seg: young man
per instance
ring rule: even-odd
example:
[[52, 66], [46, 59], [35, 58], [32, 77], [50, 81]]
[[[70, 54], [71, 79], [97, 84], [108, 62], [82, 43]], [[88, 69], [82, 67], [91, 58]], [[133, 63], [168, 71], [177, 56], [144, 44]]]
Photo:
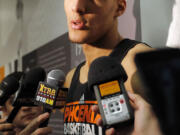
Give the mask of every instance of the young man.
[[[87, 79], [89, 68], [92, 62], [97, 58], [102, 56], [106, 56], [110, 55], [113, 50], [117, 45], [121, 46], [124, 45], [124, 42], [128, 42], [128, 40], [123, 38], [118, 31], [117, 27], [118, 23], [117, 18], [123, 14], [126, 8], [126, 0], [64, 0], [64, 5], [67, 18], [68, 27], [69, 31], [69, 39], [73, 42], [81, 44], [83, 49], [84, 54], [86, 59], [85, 63], [81, 63], [77, 68], [69, 72], [66, 78], [65, 87], [70, 88], [65, 109], [64, 116], [64, 134], [82, 134], [86, 135], [91, 134], [97, 134], [99, 135], [104, 134], [104, 130], [100, 127], [97, 127], [95, 124], [97, 120], [100, 116], [96, 114], [90, 109], [92, 105], [97, 104], [96, 100], [92, 91], [88, 91]], [[136, 53], [148, 50], [150, 50], [149, 46], [139, 43], [131, 47], [123, 58], [121, 63], [125, 70], [128, 76], [128, 79], [125, 84], [126, 89], [130, 91], [134, 91], [131, 84], [133, 76], [136, 71], [136, 67], [134, 61], [134, 57]], [[127, 132], [122, 129], [123, 135], [125, 135]], [[128, 127], [128, 131], [130, 131]]]

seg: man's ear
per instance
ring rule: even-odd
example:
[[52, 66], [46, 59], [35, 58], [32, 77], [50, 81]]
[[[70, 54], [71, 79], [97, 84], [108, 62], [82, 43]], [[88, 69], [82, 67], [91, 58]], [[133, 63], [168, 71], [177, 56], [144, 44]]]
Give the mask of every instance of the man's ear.
[[117, 1], [117, 5], [115, 17], [121, 16], [125, 11], [126, 9], [126, 0], [115, 0]]

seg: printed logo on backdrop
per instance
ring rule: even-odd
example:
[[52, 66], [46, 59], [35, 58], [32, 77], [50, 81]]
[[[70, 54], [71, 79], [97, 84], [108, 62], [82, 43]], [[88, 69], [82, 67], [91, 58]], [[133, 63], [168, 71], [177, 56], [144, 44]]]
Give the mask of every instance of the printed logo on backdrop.
[[79, 44], [71, 43], [71, 69], [75, 67], [81, 63], [81, 62], [85, 60], [85, 57], [83, 53], [82, 46]]
[[76, 47], [75, 48], [76, 56], [80, 56], [82, 52], [82, 48], [81, 45], [77, 44], [75, 44]]

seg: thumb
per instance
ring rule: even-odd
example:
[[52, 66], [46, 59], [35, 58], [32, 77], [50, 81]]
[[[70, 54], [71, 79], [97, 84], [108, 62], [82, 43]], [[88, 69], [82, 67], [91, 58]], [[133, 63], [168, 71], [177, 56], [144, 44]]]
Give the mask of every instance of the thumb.
[[39, 125], [45, 121], [45, 120], [49, 118], [49, 113], [45, 113], [40, 115], [32, 121], [30, 123], [21, 133], [20, 135], [28, 135], [32, 133], [38, 128], [39, 128]]
[[136, 110], [140, 108], [145, 106], [149, 106], [149, 105], [140, 95], [132, 93], [128, 91], [129, 92], [127, 92], [131, 102], [133, 103], [131, 103], [133, 108]]

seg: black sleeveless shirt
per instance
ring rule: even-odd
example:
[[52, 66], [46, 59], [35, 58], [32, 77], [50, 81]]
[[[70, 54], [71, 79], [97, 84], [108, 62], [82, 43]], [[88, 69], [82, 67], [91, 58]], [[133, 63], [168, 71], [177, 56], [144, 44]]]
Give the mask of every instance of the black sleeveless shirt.
[[[86, 63], [84, 62], [80, 64], [79, 64], [75, 71], [74, 76], [73, 76], [70, 88], [68, 92], [67, 102], [65, 107], [64, 116], [64, 134], [67, 135], [104, 135], [106, 130], [99, 127], [96, 124], [96, 120], [101, 116], [98, 114], [96, 114], [90, 110], [91, 106], [97, 104], [94, 93], [93, 91], [88, 90], [88, 84], [87, 82], [83, 84], [79, 81], [81, 67]], [[141, 42], [133, 41], [135, 40], [124, 39], [117, 45], [110, 55], [110, 57], [112, 57], [117, 58], [120, 63], [121, 63], [123, 59], [131, 48], [140, 43]]]

